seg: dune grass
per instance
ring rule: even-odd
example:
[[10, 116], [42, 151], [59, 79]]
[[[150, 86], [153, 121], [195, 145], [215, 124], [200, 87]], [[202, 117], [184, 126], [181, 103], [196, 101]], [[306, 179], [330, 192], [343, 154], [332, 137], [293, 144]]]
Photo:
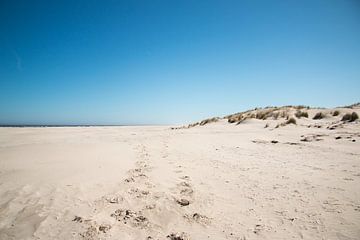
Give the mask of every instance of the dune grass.
[[307, 112], [298, 110], [295, 114], [296, 117], [299, 118], [303, 117], [308, 118], [308, 113]]

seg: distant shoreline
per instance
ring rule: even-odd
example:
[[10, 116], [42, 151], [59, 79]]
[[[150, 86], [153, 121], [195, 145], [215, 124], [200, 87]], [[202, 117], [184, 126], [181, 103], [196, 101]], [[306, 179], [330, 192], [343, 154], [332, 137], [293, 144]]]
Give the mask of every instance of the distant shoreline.
[[162, 124], [156, 125], [153, 124], [149, 125], [145, 124], [131, 125], [50, 125], [44, 124], [46, 125], [38, 124], [40, 125], [34, 124], [35, 125], [28, 124], [20, 125], [22, 124], [16, 125], [0, 125], [0, 128], [5, 128], [7, 127], [12, 128], [16, 128], [35, 127], [57, 127], [116, 127], [137, 126], [169, 126], [167, 125]]
[[33, 125], [25, 124], [23, 125], [0, 125], [0, 127], [19, 127], [17, 128], [26, 127], [86, 127], [103, 126], [127, 126], [125, 125]]

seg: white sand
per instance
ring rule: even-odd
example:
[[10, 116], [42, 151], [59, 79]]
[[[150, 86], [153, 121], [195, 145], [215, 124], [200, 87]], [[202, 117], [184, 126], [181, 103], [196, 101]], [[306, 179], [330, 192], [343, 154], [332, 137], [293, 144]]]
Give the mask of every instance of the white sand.
[[[169, 235], [178, 233], [180, 239], [360, 239], [360, 122], [349, 123], [333, 130], [326, 129], [330, 122], [338, 121], [340, 116], [321, 120], [301, 119], [298, 124], [273, 129], [278, 121], [249, 120], [239, 125], [229, 124], [223, 121], [189, 129], [172, 130], [168, 127], [90, 127], [56, 128], [0, 128], [0, 239], [170, 239]], [[180, 199], [188, 200], [190, 205], [182, 206], [178, 203]], [[311, 124], [323, 125], [322, 129], [314, 127], [307, 128]], [[263, 128], [266, 122], [270, 123], [270, 128]], [[299, 141], [307, 136], [308, 142]], [[275, 139], [279, 143], [270, 143]]]

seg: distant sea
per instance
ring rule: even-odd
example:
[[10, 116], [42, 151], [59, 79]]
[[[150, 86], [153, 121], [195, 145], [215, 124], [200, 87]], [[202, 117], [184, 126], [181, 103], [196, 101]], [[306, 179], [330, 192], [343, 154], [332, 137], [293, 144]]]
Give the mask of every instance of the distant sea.
[[[131, 126], [129, 125], [47, 125], [29, 124], [17, 125], [3, 124], [5, 125], [0, 124], [0, 127], [19, 127], [17, 128], [26, 127], [96, 127], [113, 126]], [[136, 126], [135, 124], [134, 126]]]

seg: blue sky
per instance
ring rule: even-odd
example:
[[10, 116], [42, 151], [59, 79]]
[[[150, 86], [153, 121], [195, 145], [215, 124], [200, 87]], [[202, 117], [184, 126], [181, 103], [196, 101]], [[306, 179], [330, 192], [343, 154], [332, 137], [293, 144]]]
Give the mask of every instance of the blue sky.
[[355, 0], [297, 1], [293, 0], [275, 1], [239, 1], [148, 0], [140, 1], [9, 1], [0, 2], [0, 124], [178, 124], [191, 122], [212, 116], [219, 116], [259, 106], [296, 104], [330, 107], [349, 104], [360, 101], [360, 2]]

